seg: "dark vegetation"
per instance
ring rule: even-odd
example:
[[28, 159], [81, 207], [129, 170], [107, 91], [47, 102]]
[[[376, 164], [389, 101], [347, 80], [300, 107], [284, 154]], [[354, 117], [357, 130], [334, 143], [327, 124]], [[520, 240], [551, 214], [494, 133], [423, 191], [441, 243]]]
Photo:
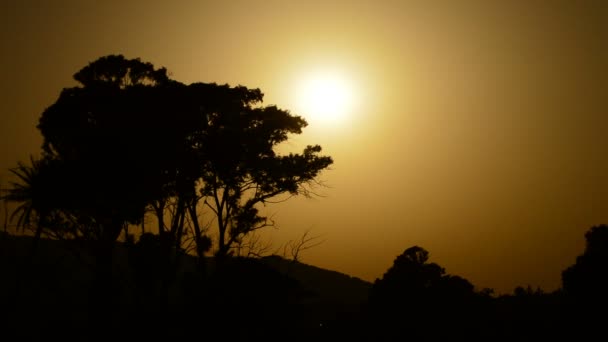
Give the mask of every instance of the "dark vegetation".
[[305, 120], [275, 106], [262, 106], [261, 90], [200, 83], [186, 85], [169, 78], [165, 69], [119, 56], [105, 56], [88, 65], [73, 76], [80, 85], [64, 89], [56, 102], [43, 112], [38, 127], [44, 139], [41, 156], [12, 170], [16, 180], [1, 194], [4, 201], [13, 205], [11, 219], [15, 229], [9, 235], [7, 223], [0, 237], [0, 328], [3, 334], [28, 340], [69, 339], [86, 340], [184, 338], [203, 340], [415, 340], [511, 340], [586, 339], [605, 335], [608, 276], [608, 225], [593, 226], [586, 235], [587, 244], [584, 253], [563, 274], [563, 289], [547, 294], [540, 289], [517, 287], [511, 295], [495, 296], [491, 289], [476, 289], [467, 279], [447, 273], [440, 265], [429, 261], [429, 253], [418, 245], [405, 250], [383, 276], [372, 283], [298, 262], [299, 253], [315, 245], [315, 240], [306, 236], [285, 246], [283, 257], [269, 253], [269, 245], [262, 245], [255, 232], [274, 223], [259, 210], [268, 203], [296, 195], [314, 196], [319, 174], [333, 163], [330, 157], [320, 155], [321, 146], [309, 146], [300, 153], [276, 154], [275, 147], [306, 126]]

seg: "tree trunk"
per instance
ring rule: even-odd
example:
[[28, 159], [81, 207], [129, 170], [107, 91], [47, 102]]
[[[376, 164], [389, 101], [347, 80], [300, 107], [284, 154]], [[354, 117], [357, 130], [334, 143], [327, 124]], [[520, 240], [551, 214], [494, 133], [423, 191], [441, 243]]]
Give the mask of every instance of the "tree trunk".
[[202, 244], [202, 231], [199, 224], [198, 219], [196, 212], [196, 208], [193, 202], [188, 209], [193, 223], [195, 234], [196, 249], [198, 258], [197, 261], [197, 270], [203, 278], [206, 274], [206, 265], [204, 257], [204, 253], [206, 252], [205, 248]]
[[115, 243], [122, 230], [123, 223], [110, 220], [104, 225], [100, 240], [94, 241], [93, 250], [93, 254], [95, 258], [95, 271], [89, 299], [90, 307], [89, 325], [91, 333], [95, 331], [108, 333], [112, 331], [116, 322], [112, 320], [114, 311], [114, 301], [116, 293], [115, 283], [113, 277], [113, 254]]
[[109, 320], [112, 316], [111, 312], [112, 302], [114, 295], [112, 269], [112, 263], [113, 241], [104, 238], [95, 242], [94, 247], [95, 267], [93, 281], [90, 291], [89, 298], [89, 308], [90, 312], [89, 319], [89, 324], [90, 332], [94, 332], [98, 331], [105, 332], [114, 325]]
[[225, 256], [226, 253], [225, 248], [225, 228], [221, 227], [220, 226], [219, 235], [218, 243], [219, 243], [217, 255], [218, 257], [222, 257]]

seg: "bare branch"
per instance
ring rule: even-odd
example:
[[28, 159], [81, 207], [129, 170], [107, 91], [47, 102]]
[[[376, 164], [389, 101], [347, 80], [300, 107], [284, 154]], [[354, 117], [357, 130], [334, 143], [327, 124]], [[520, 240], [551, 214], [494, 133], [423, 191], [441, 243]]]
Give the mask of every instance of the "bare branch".
[[310, 230], [309, 228], [298, 240], [291, 240], [286, 243], [283, 249], [283, 256], [287, 257], [288, 252], [293, 262], [299, 262], [300, 258], [300, 253], [304, 251], [312, 248], [318, 246], [326, 240], [319, 241], [320, 236], [309, 236]]
[[296, 196], [297, 195], [291, 194], [289, 196], [284, 199], [272, 201], [268, 200], [264, 201], [264, 204], [268, 203], [271, 204], [283, 203]]
[[216, 208], [214, 207], [205, 199], [203, 203], [212, 210], [215, 215], [218, 215], [218, 212]]

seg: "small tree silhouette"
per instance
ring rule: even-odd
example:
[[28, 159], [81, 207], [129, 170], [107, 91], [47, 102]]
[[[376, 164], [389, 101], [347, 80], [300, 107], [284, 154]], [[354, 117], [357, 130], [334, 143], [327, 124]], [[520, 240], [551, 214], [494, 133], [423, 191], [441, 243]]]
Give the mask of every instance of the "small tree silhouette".
[[[370, 319], [376, 331], [380, 332], [380, 339], [404, 339], [408, 338], [436, 340], [434, 339], [453, 337], [457, 330], [465, 336], [470, 337], [472, 328], [466, 318], [474, 316], [477, 305], [477, 296], [471, 283], [465, 279], [458, 276], [446, 275], [444, 268], [435, 263], [428, 262], [429, 252], [419, 246], [414, 246], [407, 249], [395, 259], [393, 266], [388, 269], [381, 279], [376, 280], [371, 290], [369, 300], [369, 311]], [[466, 334], [461, 332], [467, 330]]]
[[5, 201], [19, 203], [11, 215], [10, 222], [17, 216], [17, 229], [25, 229], [34, 228], [36, 240], [40, 237], [44, 223], [51, 209], [52, 193], [49, 180], [44, 179], [48, 174], [44, 160], [38, 160], [30, 157], [31, 167], [20, 162], [17, 167], [10, 170], [17, 178], [17, 181], [11, 182], [9, 187], [1, 198]]

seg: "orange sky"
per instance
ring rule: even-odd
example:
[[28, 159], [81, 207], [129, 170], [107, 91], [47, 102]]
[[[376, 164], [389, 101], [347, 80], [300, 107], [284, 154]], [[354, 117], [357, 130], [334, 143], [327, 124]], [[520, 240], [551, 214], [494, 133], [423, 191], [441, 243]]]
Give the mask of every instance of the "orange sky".
[[62, 88], [74, 85], [71, 76], [89, 62], [105, 54], [124, 54], [167, 67], [174, 79], [187, 83], [199, 81], [258, 87], [266, 94], [265, 103], [296, 111], [295, 93], [301, 80], [320, 70], [337, 70], [351, 82], [356, 96], [352, 110], [341, 120], [329, 123], [311, 119], [305, 134], [294, 138], [288, 148], [318, 143], [336, 160], [331, 170], [323, 174], [323, 199], [294, 199], [268, 208], [280, 228], [266, 233], [277, 245], [312, 228], [312, 235], [321, 235], [326, 242], [302, 255], [305, 262], [371, 280], [381, 276], [399, 253], [415, 244], [430, 250], [431, 258], [452, 273], [466, 277], [477, 286], [508, 292], [518, 285], [540, 286], [549, 290], [559, 287], [560, 273], [583, 251], [584, 232], [592, 225], [608, 222], [608, 8], [604, 1], [378, 1], [76, 1], [27, 1], [3, 2], [0, 6], [0, 74], [0, 181], [6, 185], [9, 168], [39, 151], [41, 138], [35, 126], [42, 111], [56, 100]]

